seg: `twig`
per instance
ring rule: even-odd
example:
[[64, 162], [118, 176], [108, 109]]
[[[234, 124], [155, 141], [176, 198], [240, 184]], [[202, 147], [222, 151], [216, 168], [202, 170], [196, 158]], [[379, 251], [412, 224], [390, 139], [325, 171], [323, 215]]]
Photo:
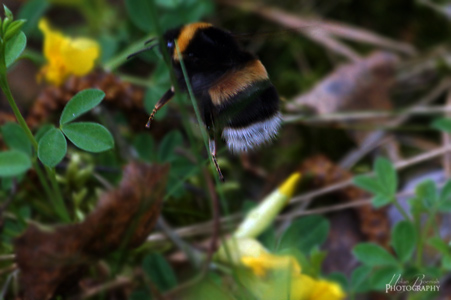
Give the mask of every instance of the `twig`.
[[9, 286], [13, 278], [14, 277], [16, 276], [19, 271], [20, 270], [16, 270], [9, 274], [9, 275], [6, 280], [3, 286], [1, 291], [0, 292], [0, 299], [5, 299], [5, 296]]
[[181, 239], [179, 235], [175, 232], [172, 229], [161, 215], [157, 222], [158, 227], [162, 230], [167, 239], [171, 240], [179, 249], [183, 251], [194, 266], [200, 267], [201, 261], [201, 255], [198, 250], [195, 249], [190, 245]]
[[[353, 185], [353, 180], [349, 179], [332, 185], [297, 196], [292, 198], [288, 204], [291, 205], [311, 200], [318, 197], [334, 192]], [[447, 153], [451, 151], [451, 144], [445, 147], [441, 147], [399, 162], [395, 164], [395, 169], [398, 170], [432, 159]], [[173, 230], [178, 235], [184, 237], [192, 237], [207, 234], [211, 234], [213, 226], [213, 222], [211, 221]], [[223, 229], [232, 230], [242, 217], [242, 213], [236, 213], [220, 219], [221, 227]], [[160, 233], [149, 235], [147, 241], [156, 242], [165, 240], [165, 236]], [[370, 172], [363, 175], [371, 176], [374, 173]], [[301, 213], [297, 209], [297, 213]]]
[[[332, 185], [297, 196], [292, 198], [288, 204], [291, 205], [311, 200], [311, 199], [331, 193], [353, 185], [353, 180], [349, 179]], [[441, 147], [399, 162], [395, 164], [395, 169], [398, 170], [432, 159], [445, 154], [451, 151], [451, 144], [445, 147]], [[177, 235], [183, 237], [190, 237], [202, 235], [211, 234], [214, 222], [210, 221], [174, 230]], [[236, 213], [220, 219], [221, 229], [232, 230], [241, 219], [243, 215], [240, 213]], [[155, 242], [161, 241], [166, 239], [164, 235], [160, 233], [151, 234], [146, 241]], [[307, 212], [298, 210], [294, 213], [305, 213]], [[371, 175], [374, 173], [370, 172], [362, 175]], [[315, 213], [315, 209], [308, 212], [311, 213]]]
[[[443, 164], [446, 177], [447, 178], [451, 178], [451, 154], [449, 153], [448, 153], [443, 156]], [[450, 133], [444, 132], [443, 131], [442, 136], [443, 146], [446, 146], [451, 145], [451, 137]], [[446, 105], [445, 107], [451, 109], [451, 89], [449, 89], [448, 92], [447, 96]], [[447, 117], [451, 117], [451, 113], [447, 113], [446, 115]]]
[[[213, 226], [213, 221], [209, 221], [201, 223], [176, 229], [173, 232], [179, 236], [186, 238], [205, 234], [210, 233]], [[236, 214], [229, 215], [220, 219], [220, 226], [222, 231], [232, 231], [236, 226], [242, 217], [242, 213], [234, 213]], [[150, 235], [147, 239], [148, 242], [158, 242], [163, 241], [167, 239], [165, 235], [161, 233], [155, 233]]]
[[[332, 35], [350, 40], [370, 44], [384, 48], [393, 50], [410, 55], [415, 55], [415, 48], [408, 44], [395, 41], [374, 33], [370, 31], [333, 21], [323, 20], [325, 19], [304, 18], [290, 14], [278, 9], [261, 5], [255, 2], [250, 3], [248, 2], [232, 0], [221, 0], [217, 2], [227, 5], [238, 7], [238, 8], [258, 14], [268, 19], [276, 22], [286, 27], [297, 30], [330, 49], [347, 57], [353, 60], [359, 57], [355, 52], [345, 45], [340, 43], [329, 36]], [[308, 29], [313, 27], [314, 30]]]
[[0, 255], [0, 261], [7, 261], [14, 260], [15, 258], [15, 254], [7, 254], [5, 255]]
[[[345, 169], [349, 169], [351, 167], [359, 160], [368, 153], [375, 148], [385, 134], [385, 132], [378, 130], [367, 136], [363, 142], [360, 148], [351, 152], [343, 158], [339, 164], [339, 166]], [[451, 81], [449, 78], [444, 79], [429, 93], [414, 104], [412, 105], [410, 109], [414, 107], [423, 107], [425, 106], [434, 100], [450, 87]], [[389, 123], [388, 126], [398, 126], [406, 121], [410, 117], [407, 115], [402, 115]]]
[[[363, 199], [354, 200], [348, 203], [340, 204], [329, 206], [322, 208], [308, 210], [302, 211], [298, 211], [290, 212], [286, 214], [278, 216], [276, 220], [288, 220], [293, 218], [307, 215], [328, 213], [345, 209], [350, 208], [358, 207], [371, 204], [372, 198], [361, 198]], [[415, 192], [413, 189], [408, 191], [404, 191], [396, 194], [396, 198], [412, 196]]]
[[294, 122], [301, 121], [304, 123], [313, 123], [353, 121], [356, 120], [366, 120], [376, 118], [383, 118], [397, 116], [432, 115], [436, 114], [451, 113], [451, 101], [450, 105], [442, 106], [436, 106], [426, 107], [422, 106], [418, 107], [412, 107], [409, 109], [397, 111], [372, 111], [350, 112], [342, 112], [330, 114], [324, 114], [316, 116], [302, 117], [295, 115], [284, 115], [283, 119], [285, 123], [289, 123]]
[[91, 288], [83, 293], [79, 299], [84, 300], [82, 299], [87, 299], [93, 296], [107, 291], [116, 289], [128, 286], [129, 285], [133, 284], [133, 278], [119, 277], [114, 280], [98, 286]]
[[[441, 147], [433, 150], [396, 163], [394, 166], [396, 170], [400, 170], [409, 166], [432, 159], [447, 153], [451, 151], [451, 144], [445, 147]], [[321, 189], [317, 190], [295, 197], [290, 200], [289, 204], [292, 204], [310, 200], [310, 199], [325, 195], [332, 192], [345, 188], [353, 184], [353, 179], [349, 179], [326, 187]], [[371, 175], [374, 173], [370, 172], [362, 175]]]
[[13, 264], [5, 268], [0, 270], [0, 276], [2, 276], [4, 274], [9, 273], [17, 269], [18, 269], [18, 268], [17, 264], [13, 263]]

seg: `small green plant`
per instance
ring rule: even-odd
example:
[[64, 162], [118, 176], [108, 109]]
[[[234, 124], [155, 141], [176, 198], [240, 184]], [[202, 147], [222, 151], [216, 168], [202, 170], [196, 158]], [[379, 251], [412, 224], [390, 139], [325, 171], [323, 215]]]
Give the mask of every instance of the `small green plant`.
[[[4, 141], [10, 150], [0, 152], [0, 177], [7, 181], [12, 178], [23, 178], [26, 171], [32, 168], [37, 172], [40, 182], [60, 219], [66, 222], [70, 221], [69, 214], [65, 206], [61, 192], [56, 179], [56, 173], [54, 168], [65, 157], [67, 150], [66, 138], [70, 140], [74, 145], [83, 150], [91, 152], [101, 152], [113, 148], [114, 144], [113, 138], [109, 131], [100, 124], [89, 122], [72, 122], [78, 117], [97, 106], [103, 99], [105, 95], [101, 90], [90, 89], [80, 92], [69, 101], [61, 114], [59, 129], [52, 126], [44, 126], [33, 135], [17, 106], [8, 84], [7, 75], [8, 68], [19, 58], [26, 45], [26, 35], [20, 30], [26, 20], [14, 20], [13, 13], [4, 5], [5, 18], [0, 20], [1, 27], [0, 32], [0, 86], [8, 101], [19, 123], [6, 123], [1, 129]], [[38, 159], [43, 165], [38, 164]]]
[[[369, 291], [404, 292], [408, 294], [409, 299], [428, 299], [437, 295], [439, 288], [439, 279], [451, 271], [451, 248], [440, 236], [438, 220], [439, 214], [451, 212], [451, 181], [449, 181], [439, 190], [434, 182], [428, 180], [417, 185], [414, 196], [408, 201], [410, 208], [409, 213], [403, 209], [396, 198], [396, 192], [398, 179], [395, 169], [390, 161], [379, 157], [375, 162], [374, 169], [375, 177], [359, 176], [355, 177], [354, 181], [356, 185], [368, 191], [374, 195], [373, 206], [380, 207], [390, 204], [395, 205], [405, 219], [397, 223], [391, 230], [391, 245], [393, 254], [378, 245], [371, 243], [359, 243], [353, 250], [354, 255], [362, 265], [354, 270], [351, 279], [351, 293], [355, 294]], [[424, 254], [425, 248], [433, 248], [439, 259], [432, 264]], [[435, 284], [422, 284], [426, 280]], [[417, 293], [425, 290], [429, 293]]]
[[105, 95], [102, 91], [94, 89], [87, 89], [77, 94], [68, 102], [63, 111], [60, 118], [60, 128], [50, 127], [45, 133], [39, 141], [38, 148], [38, 157], [47, 167], [54, 167], [66, 156], [67, 146], [66, 137], [75, 145], [83, 150], [91, 152], [101, 152], [111, 149], [114, 145], [113, 137], [107, 129], [100, 124], [89, 122], [71, 122], [86, 112], [94, 108], [101, 102]]

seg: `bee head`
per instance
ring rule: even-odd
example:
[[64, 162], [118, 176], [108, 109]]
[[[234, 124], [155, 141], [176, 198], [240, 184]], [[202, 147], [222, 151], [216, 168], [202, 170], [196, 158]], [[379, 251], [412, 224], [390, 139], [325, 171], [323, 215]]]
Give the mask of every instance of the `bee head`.
[[[185, 64], [193, 70], [205, 71], [205, 69], [211, 69], [231, 66], [242, 61], [247, 61], [249, 58], [247, 52], [243, 52], [240, 48], [233, 35], [228, 32], [216, 27], [211, 24], [202, 22], [196, 22], [166, 31], [163, 37], [163, 45], [159, 45], [160, 51], [165, 47], [172, 60], [174, 65], [179, 65], [180, 59], [179, 53]], [[130, 57], [148, 50], [158, 45], [158, 43], [156, 43], [129, 56]], [[148, 44], [156, 40], [152, 39], [145, 43]], [[178, 49], [175, 46], [177, 41]]]

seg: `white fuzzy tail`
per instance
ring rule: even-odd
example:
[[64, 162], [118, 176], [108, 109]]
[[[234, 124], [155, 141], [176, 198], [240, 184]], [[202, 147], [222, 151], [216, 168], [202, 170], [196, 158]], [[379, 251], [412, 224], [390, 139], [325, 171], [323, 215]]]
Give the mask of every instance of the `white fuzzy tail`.
[[261, 145], [269, 143], [276, 137], [282, 121], [280, 112], [269, 119], [252, 124], [246, 127], [238, 128], [225, 127], [222, 134], [223, 138], [226, 140], [229, 150], [233, 153], [245, 152], [251, 149], [253, 149]]

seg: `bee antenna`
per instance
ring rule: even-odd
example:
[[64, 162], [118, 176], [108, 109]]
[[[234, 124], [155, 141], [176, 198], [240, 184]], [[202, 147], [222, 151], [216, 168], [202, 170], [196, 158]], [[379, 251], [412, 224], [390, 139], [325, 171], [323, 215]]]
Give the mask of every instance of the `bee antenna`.
[[127, 56], [127, 59], [129, 59], [141, 53], [149, 50], [153, 48], [159, 44], [157, 43], [158, 44], [154, 44], [150, 46], [140, 50]]

